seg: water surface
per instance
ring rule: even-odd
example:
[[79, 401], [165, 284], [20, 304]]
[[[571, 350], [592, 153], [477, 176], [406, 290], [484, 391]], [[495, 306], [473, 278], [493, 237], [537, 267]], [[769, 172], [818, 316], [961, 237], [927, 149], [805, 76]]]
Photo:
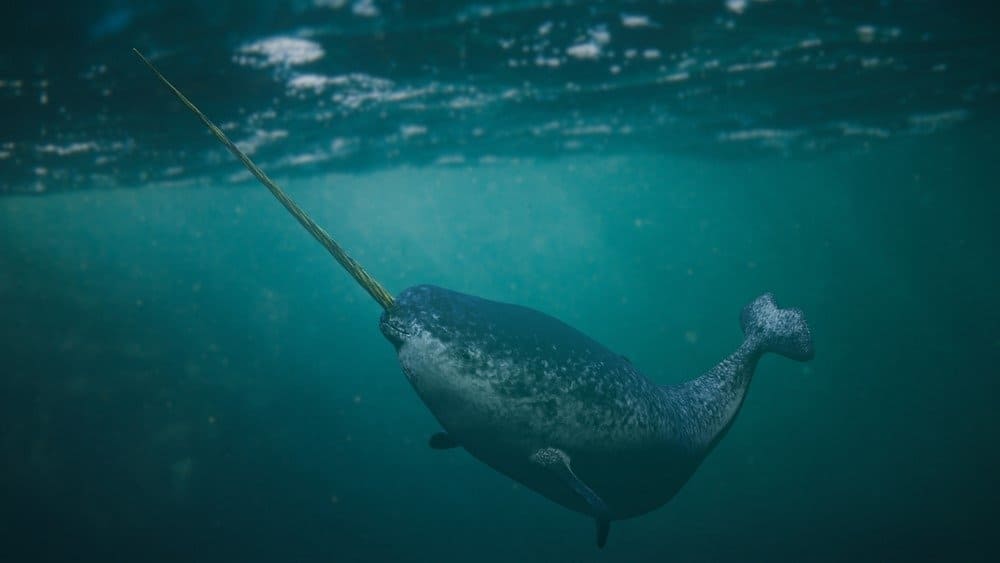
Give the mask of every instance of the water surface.
[[[995, 517], [998, 422], [992, 402], [1000, 353], [1000, 302], [996, 295], [997, 63], [986, 17], [966, 6], [939, 2], [822, 2], [316, 2], [73, 4], [51, 11], [7, 6], [0, 92], [6, 126], [0, 139], [0, 420], [4, 465], [2, 528], [14, 560], [353, 561], [780, 561], [988, 560]], [[141, 47], [391, 291], [424, 282], [540, 308], [618, 350], [659, 383], [679, 382], [707, 370], [740, 342], [738, 310], [763, 290], [807, 312], [818, 353], [809, 365], [770, 357], [762, 361], [743, 411], [727, 437], [670, 504], [644, 517], [614, 524], [606, 550], [594, 549], [592, 524], [491, 471], [460, 451], [433, 451], [425, 440], [440, 428], [406, 383], [377, 327], [379, 309], [134, 59], [129, 47]]]

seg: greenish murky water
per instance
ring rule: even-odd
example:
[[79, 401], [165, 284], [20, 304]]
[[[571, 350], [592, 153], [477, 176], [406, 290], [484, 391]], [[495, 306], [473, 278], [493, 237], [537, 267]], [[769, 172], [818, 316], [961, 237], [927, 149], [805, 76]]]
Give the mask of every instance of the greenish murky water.
[[[970, 61], [945, 44], [898, 45], [889, 24], [876, 24], [872, 41], [864, 21], [890, 20], [892, 6], [830, 16], [844, 23], [842, 34], [902, 63], [912, 94], [887, 95], [852, 70], [838, 86], [788, 114], [803, 77], [775, 56], [779, 68], [763, 66], [768, 87], [695, 72], [706, 60], [743, 53], [736, 38], [688, 65], [648, 71], [640, 87], [643, 104], [665, 96], [647, 115], [664, 117], [657, 125], [634, 111], [636, 90], [605, 91], [597, 105], [541, 95], [506, 119], [504, 89], [528, 79], [504, 61], [480, 70], [472, 91], [447, 90], [463, 73], [437, 59], [442, 70], [425, 108], [398, 107], [396, 86], [365, 83], [389, 98], [344, 114], [357, 126], [388, 130], [378, 143], [333, 122], [307, 129], [307, 107], [350, 108], [351, 98], [305, 99], [286, 82], [306, 73], [276, 77], [276, 100], [259, 157], [276, 179], [393, 293], [421, 282], [533, 307], [563, 319], [619, 352], [659, 383], [679, 382], [700, 375], [742, 340], [738, 321], [740, 307], [765, 290], [783, 305], [803, 308], [812, 326], [817, 357], [806, 365], [773, 356], [763, 360], [731, 432], [669, 504], [640, 518], [614, 523], [606, 548], [593, 547], [593, 524], [485, 467], [461, 450], [432, 451], [426, 439], [440, 428], [401, 374], [392, 348], [377, 330], [380, 310], [262, 188], [248, 181], [125, 51], [109, 58], [130, 80], [119, 85], [158, 109], [116, 101], [113, 92], [101, 103], [122, 135], [99, 126], [51, 123], [44, 134], [24, 125], [2, 158], [5, 196], [0, 198], [0, 447], [4, 449], [1, 530], [12, 561], [855, 561], [992, 559], [1000, 431], [995, 406], [1000, 333], [998, 289], [996, 64]], [[548, 35], [563, 28], [569, 47], [593, 44], [602, 65], [625, 64], [629, 29], [666, 30], [671, 8], [695, 20], [697, 3], [636, 3], [610, 10], [609, 43], [589, 19], [609, 10], [569, 3], [471, 18], [486, 23], [499, 21], [493, 40]], [[162, 53], [158, 63], [238, 131], [260, 122], [236, 117], [267, 110], [271, 69], [248, 94], [205, 86], [213, 65], [188, 53]], [[701, 29], [753, 21], [793, 44], [841, 28], [810, 28], [811, 3], [711, 3]], [[154, 14], [95, 21], [88, 34], [93, 53], [113, 53], [119, 42], [149, 47]], [[382, 23], [389, 38], [416, 33], [392, 18], [406, 3], [317, 3], [311, 8]], [[936, 90], [906, 73], [946, 51], [962, 91]], [[244, 42], [278, 33], [265, 21], [238, 27], [243, 36], [198, 41], [253, 57]], [[882, 108], [860, 111], [867, 133], [824, 125], [863, 105], [866, 87], [888, 96]], [[558, 66], [586, 86], [590, 59], [562, 49]], [[750, 104], [727, 126], [719, 100], [771, 99], [769, 111]], [[927, 20], [894, 19], [901, 38], [936, 30]], [[696, 102], [671, 91], [679, 81], [716, 92]], [[463, 113], [457, 98], [482, 101], [487, 113]], [[0, 86], [9, 109], [28, 102]], [[52, 85], [67, 71], [46, 58]], [[158, 112], [169, 112], [160, 129], [146, 127]], [[688, 38], [696, 45], [714, 40], [708, 32]], [[625, 18], [645, 14], [659, 28]], [[679, 138], [662, 141], [676, 122]]]

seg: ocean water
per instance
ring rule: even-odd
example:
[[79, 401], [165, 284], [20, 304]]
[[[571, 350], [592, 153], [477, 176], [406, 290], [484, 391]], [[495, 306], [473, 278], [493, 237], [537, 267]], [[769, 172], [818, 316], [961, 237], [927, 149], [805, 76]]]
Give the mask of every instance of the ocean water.
[[[1000, 364], [998, 79], [997, 42], [989, 5], [944, 2], [640, 1], [413, 2], [368, 0], [131, 3], [123, 0], [46, 6], [18, 3], [2, 8], [0, 168], [0, 558], [4, 561], [523, 561], [970, 561], [994, 559], [1000, 427], [995, 405]], [[771, 355], [762, 360], [741, 413], [731, 430], [672, 501], [652, 513], [612, 524], [607, 547], [595, 548], [593, 524], [486, 467], [461, 450], [430, 450], [426, 439], [441, 428], [401, 374], [392, 347], [378, 331], [379, 308], [130, 53], [139, 47], [391, 292], [426, 282], [548, 312], [623, 354], [658, 384], [686, 381], [710, 368], [740, 343], [740, 308], [765, 290], [807, 314], [817, 355], [804, 365]]]

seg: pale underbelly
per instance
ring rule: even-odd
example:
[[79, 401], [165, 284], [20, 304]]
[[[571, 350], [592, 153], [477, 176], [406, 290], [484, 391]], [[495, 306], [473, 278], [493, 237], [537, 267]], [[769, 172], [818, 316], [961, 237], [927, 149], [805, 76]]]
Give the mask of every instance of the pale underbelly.
[[657, 508], [669, 500], [692, 473], [699, 460], [690, 452], [653, 439], [645, 429], [591, 427], [580, 423], [589, 419], [547, 407], [543, 398], [505, 399], [492, 395], [447, 392], [427, 393], [418, 389], [418, 393], [447, 432], [474, 457], [525, 486], [570, 509], [586, 514], [592, 512], [584, 500], [553, 472], [532, 462], [531, 455], [541, 448], [557, 448], [569, 455], [574, 473], [605, 501], [615, 519], [631, 518]]

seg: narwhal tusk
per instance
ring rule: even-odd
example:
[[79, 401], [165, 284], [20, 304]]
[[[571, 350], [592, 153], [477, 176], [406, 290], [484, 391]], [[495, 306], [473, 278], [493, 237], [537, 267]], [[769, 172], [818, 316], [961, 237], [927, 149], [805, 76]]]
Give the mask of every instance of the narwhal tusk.
[[300, 223], [318, 242], [323, 245], [336, 260], [384, 309], [390, 309], [394, 300], [391, 294], [318, 225], [272, 180], [212, 122], [147, 59], [136, 49], [132, 49], [142, 61], [175, 96], [208, 127], [211, 133], [237, 157], [244, 165]]

